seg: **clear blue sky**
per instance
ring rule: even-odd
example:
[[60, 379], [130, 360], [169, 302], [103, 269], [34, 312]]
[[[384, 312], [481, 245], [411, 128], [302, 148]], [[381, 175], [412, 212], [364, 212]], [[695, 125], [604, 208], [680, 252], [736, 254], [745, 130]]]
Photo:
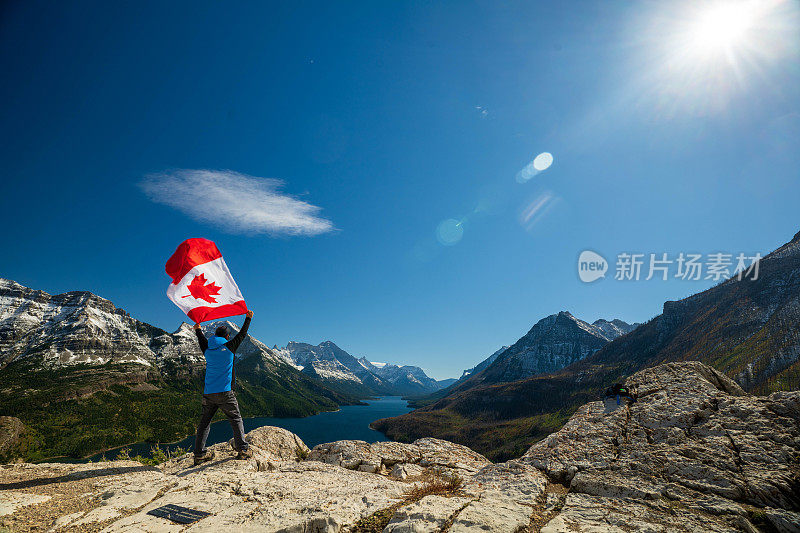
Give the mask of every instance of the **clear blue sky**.
[[[616, 282], [612, 275], [589, 285], [578, 280], [576, 264], [579, 252], [591, 248], [613, 261], [618, 252], [768, 252], [800, 231], [800, 114], [798, 3], [785, 1], [748, 16], [735, 35], [723, 33], [694, 2], [599, 2], [235, 2], [4, 2], [0, 10], [0, 136], [0, 220], [4, 229], [0, 275], [49, 292], [90, 289], [145, 321], [173, 331], [185, 317], [164, 295], [168, 283], [163, 264], [183, 238], [203, 236], [217, 242], [255, 315], [251, 332], [268, 344], [331, 340], [355, 355], [381, 361], [421, 365], [437, 378], [453, 376], [519, 337], [541, 317], [564, 309], [589, 321], [602, 317], [642, 322], [660, 313], [663, 303], [711, 286], [712, 280]], [[140, 185], [147, 175], [173, 175], [183, 169], [222, 170], [285, 182], [275, 195], [304, 202], [317, 229], [298, 236], [279, 229], [264, 231], [235, 224], [198, 219], [145, 193]], [[521, 184], [514, 176], [541, 151], [553, 154], [553, 166]], [[462, 221], [463, 238], [448, 247], [437, 241], [437, 226], [450, 218]], [[220, 217], [240, 204], [227, 202]]]

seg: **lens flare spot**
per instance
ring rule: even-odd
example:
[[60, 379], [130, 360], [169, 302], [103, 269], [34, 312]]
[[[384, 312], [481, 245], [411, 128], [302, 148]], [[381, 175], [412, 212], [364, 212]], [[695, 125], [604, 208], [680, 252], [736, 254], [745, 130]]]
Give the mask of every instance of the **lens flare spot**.
[[531, 231], [538, 222], [548, 213], [558, 200], [553, 193], [549, 191], [545, 191], [525, 207], [520, 214], [520, 223], [527, 231]]
[[540, 172], [546, 170], [552, 165], [553, 161], [553, 156], [548, 152], [543, 152], [536, 156], [533, 162], [533, 165], [536, 170]]
[[439, 224], [436, 231], [437, 240], [442, 244], [446, 246], [451, 246], [456, 244], [463, 238], [463, 225], [461, 221], [453, 219], [446, 219]]
[[553, 164], [553, 157], [551, 153], [547, 152], [543, 152], [538, 155], [533, 160], [517, 173], [516, 180], [519, 183], [525, 183], [541, 172], [548, 169]]

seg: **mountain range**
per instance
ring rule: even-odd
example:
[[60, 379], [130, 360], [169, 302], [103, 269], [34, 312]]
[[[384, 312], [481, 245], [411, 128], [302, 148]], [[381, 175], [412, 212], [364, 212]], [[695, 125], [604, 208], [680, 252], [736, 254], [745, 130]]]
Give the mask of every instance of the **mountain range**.
[[[605, 388], [644, 368], [667, 362], [697, 360], [706, 363], [734, 379], [747, 391], [762, 394], [782, 390], [796, 390], [800, 383], [800, 240], [800, 232], [790, 241], [759, 261], [757, 279], [732, 277], [709, 289], [681, 300], [665, 302], [661, 314], [581, 358], [584, 348], [559, 348], [560, 362], [574, 357], [578, 360], [560, 369], [553, 368], [555, 350], [528, 346], [528, 341], [538, 339], [548, 324], [563, 324], [564, 335], [555, 335], [556, 346], [560, 346], [560, 337], [576, 335], [597, 347], [588, 335], [576, 333], [575, 328], [585, 324], [568, 325], [574, 317], [565, 313], [547, 317], [514, 345], [497, 356], [495, 361], [447, 389], [415, 402], [419, 408], [405, 415], [373, 422], [373, 427], [385, 432], [390, 438], [406, 441], [422, 435], [443, 438], [468, 445], [495, 459], [519, 455], [533, 442], [559, 428], [580, 404], [599, 398]], [[608, 331], [607, 324], [595, 325], [598, 329]], [[516, 376], [529, 372], [529, 376], [511, 380]], [[626, 330], [613, 322], [622, 333]]]
[[[194, 432], [203, 380], [204, 361], [191, 326], [183, 322], [173, 334], [134, 318], [108, 300], [84, 290], [52, 295], [0, 277], [0, 415], [18, 418], [25, 427], [25, 454], [30, 460], [62, 455], [78, 457], [131, 442], [148, 441], [169, 442]], [[244, 416], [304, 416], [337, 409], [339, 405], [359, 403], [359, 399], [380, 394], [426, 393], [435, 390], [435, 383], [416, 367], [389, 367], [384, 370], [370, 368], [328, 341], [316, 349], [332, 357], [306, 358], [302, 369], [292, 350], [273, 350], [248, 334], [236, 356], [237, 396]], [[359, 387], [344, 387], [323, 370], [326, 360], [334, 370], [344, 367], [346, 376], [356, 375]], [[208, 336], [220, 323], [205, 324], [204, 331]], [[299, 353], [308, 345], [289, 343]], [[236, 333], [239, 326], [227, 320], [228, 328]]]
[[[667, 362], [700, 360], [737, 381], [746, 391], [760, 394], [798, 388], [800, 380], [800, 232], [792, 240], [760, 260], [757, 279], [733, 277], [709, 289], [681, 300], [664, 302], [662, 314], [641, 325], [618, 320], [581, 321], [566, 310], [543, 318], [516, 342], [495, 352], [451, 384], [430, 379], [419, 367], [389, 365], [356, 358], [329, 341], [316, 345], [295, 342], [273, 350], [250, 336], [237, 354], [238, 395], [244, 416], [304, 416], [378, 394], [426, 395], [413, 400], [417, 409], [407, 415], [376, 421], [372, 426], [396, 440], [407, 441], [430, 435], [469, 445], [495, 459], [519, 455], [535, 440], [558, 429], [580, 404], [597, 398], [605, 388], [644, 368]], [[29, 460], [62, 455], [78, 456], [130, 442], [171, 440], [193, 432], [202, 384], [203, 362], [190, 326], [183, 323], [173, 334], [137, 320], [105, 299], [85, 291], [52, 295], [0, 278], [0, 416], [17, 417], [24, 426], [21, 441]]]
[[285, 348], [274, 347], [274, 351], [301, 371], [320, 380], [330, 388], [348, 394], [362, 397], [366, 396], [383, 395], [417, 396], [431, 393], [451, 384], [449, 380], [438, 381], [426, 375], [422, 368], [415, 366], [402, 366], [380, 363], [372, 363], [365, 357], [358, 359], [340, 348], [331, 341], [325, 341], [317, 345], [290, 341]]

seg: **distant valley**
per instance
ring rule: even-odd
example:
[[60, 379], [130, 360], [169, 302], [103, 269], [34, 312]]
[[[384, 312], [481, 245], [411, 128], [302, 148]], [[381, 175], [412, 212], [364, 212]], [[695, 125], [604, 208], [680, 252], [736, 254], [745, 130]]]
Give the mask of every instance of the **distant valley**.
[[616, 321], [588, 324], [564, 312], [544, 318], [512, 346], [493, 355], [450, 387], [415, 401], [418, 409], [408, 414], [374, 422], [373, 427], [400, 441], [409, 441], [421, 436], [433, 436], [465, 444], [496, 460], [520, 455], [530, 444], [561, 427], [579, 405], [599, 398], [605, 388], [644, 368], [667, 362], [700, 360], [737, 381], [747, 391], [762, 394], [783, 390], [797, 390], [800, 381], [800, 232], [792, 240], [760, 260], [758, 280], [732, 278], [683, 300], [665, 302], [662, 314], [641, 325], [627, 325]]

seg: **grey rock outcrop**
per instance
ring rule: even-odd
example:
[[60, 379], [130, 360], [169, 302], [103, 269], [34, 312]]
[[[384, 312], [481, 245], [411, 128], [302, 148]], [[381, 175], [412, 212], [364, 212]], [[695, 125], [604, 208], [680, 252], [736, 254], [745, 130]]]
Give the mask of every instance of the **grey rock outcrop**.
[[472, 502], [472, 497], [448, 497], [436, 495], [429, 495], [418, 501], [402, 507], [396, 511], [383, 531], [387, 533], [433, 533], [440, 532], [454, 515], [458, 514], [461, 509]]
[[638, 389], [639, 402], [618, 407], [615, 402], [593, 402], [582, 407], [561, 430], [534, 445], [522, 459], [547, 473], [551, 478], [569, 484], [570, 491], [563, 509], [547, 531], [563, 531], [607, 525], [606, 517], [610, 511], [621, 524], [626, 522], [659, 529], [659, 524], [680, 523], [685, 530], [692, 530], [691, 524], [708, 523], [707, 531], [737, 529], [754, 509], [760, 509], [780, 529], [778, 515], [800, 518], [800, 465], [800, 392], [775, 393], [767, 397], [747, 396], [737, 384], [722, 374], [698, 362], [667, 364], [641, 371], [630, 378], [626, 384]]

